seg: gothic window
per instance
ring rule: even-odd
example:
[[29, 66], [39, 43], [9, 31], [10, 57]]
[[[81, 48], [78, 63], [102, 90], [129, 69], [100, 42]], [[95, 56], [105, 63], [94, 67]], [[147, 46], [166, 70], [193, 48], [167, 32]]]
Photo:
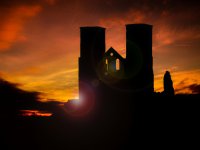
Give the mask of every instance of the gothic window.
[[106, 62], [106, 69], [108, 72], [108, 60], [107, 58], [105, 64]]
[[118, 59], [116, 59], [116, 71], [120, 70], [120, 60]]

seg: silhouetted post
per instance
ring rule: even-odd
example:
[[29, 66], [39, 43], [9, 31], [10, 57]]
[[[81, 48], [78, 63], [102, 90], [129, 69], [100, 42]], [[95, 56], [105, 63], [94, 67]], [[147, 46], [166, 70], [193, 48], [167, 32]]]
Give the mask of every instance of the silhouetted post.
[[174, 94], [173, 81], [172, 82], [171, 76], [169, 71], [166, 71], [164, 77], [164, 93], [163, 91], [164, 95], [166, 95], [173, 96]]
[[152, 25], [144, 24], [128, 24], [130, 25], [126, 25], [126, 72], [127, 76], [129, 79], [127, 83], [130, 84], [130, 88], [138, 94], [143, 95], [150, 95], [153, 93], [154, 89], [153, 68], [152, 47]]

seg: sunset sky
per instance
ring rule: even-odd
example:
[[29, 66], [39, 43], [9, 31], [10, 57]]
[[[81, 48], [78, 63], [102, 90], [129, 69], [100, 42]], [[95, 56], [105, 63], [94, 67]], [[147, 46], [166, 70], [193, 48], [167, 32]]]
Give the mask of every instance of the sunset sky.
[[200, 2], [196, 0], [0, 0], [0, 7], [0, 77], [14, 83], [19, 84], [19, 87], [25, 90], [42, 92], [42, 100], [51, 99], [66, 101], [78, 97], [78, 59], [80, 51], [80, 38], [79, 27], [84, 26], [101, 26], [106, 28], [106, 49], [112, 46], [124, 57], [126, 56], [125, 52], [125, 24], [140, 23], [153, 24], [153, 56], [155, 87], [155, 91], [163, 91], [163, 85], [162, 81], [165, 70], [169, 70], [171, 73], [176, 93], [198, 93], [200, 85]]

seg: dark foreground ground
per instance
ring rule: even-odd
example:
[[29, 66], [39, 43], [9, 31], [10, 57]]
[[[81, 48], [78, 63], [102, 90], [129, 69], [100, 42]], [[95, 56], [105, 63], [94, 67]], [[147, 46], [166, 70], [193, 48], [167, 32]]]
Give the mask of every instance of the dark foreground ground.
[[126, 101], [126, 99], [122, 99], [121, 101], [113, 102], [114, 100], [106, 105], [99, 106], [96, 110], [92, 111], [86, 117], [73, 117], [66, 114], [58, 114], [51, 117], [10, 117], [1, 115], [1, 149], [38, 150], [115, 150], [151, 148], [155, 149], [172, 148], [199, 148], [200, 124], [200, 95], [191, 95], [189, 96], [161, 97], [145, 98], [144, 100], [141, 98], [137, 98], [131, 101]]

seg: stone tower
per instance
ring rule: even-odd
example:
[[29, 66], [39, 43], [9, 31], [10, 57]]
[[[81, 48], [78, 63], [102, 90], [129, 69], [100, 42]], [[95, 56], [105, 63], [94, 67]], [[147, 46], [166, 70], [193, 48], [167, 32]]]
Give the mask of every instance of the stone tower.
[[153, 93], [154, 89], [154, 84], [153, 86], [154, 81], [153, 76], [153, 68], [152, 47], [152, 25], [144, 24], [128, 24], [130, 25], [126, 25], [126, 71], [128, 82], [128, 87], [133, 90], [136, 94], [143, 94], [148, 95]]
[[88, 95], [83, 93], [87, 93], [89, 92], [84, 90], [88, 89], [84, 86], [92, 86], [93, 83], [99, 81], [98, 73], [100, 68], [101, 70], [103, 64], [102, 60], [105, 53], [105, 28], [99, 27], [81, 27], [80, 30], [80, 38], [81, 36], [80, 43], [80, 48], [79, 67], [79, 96], [81, 95], [85, 95], [84, 97]]

